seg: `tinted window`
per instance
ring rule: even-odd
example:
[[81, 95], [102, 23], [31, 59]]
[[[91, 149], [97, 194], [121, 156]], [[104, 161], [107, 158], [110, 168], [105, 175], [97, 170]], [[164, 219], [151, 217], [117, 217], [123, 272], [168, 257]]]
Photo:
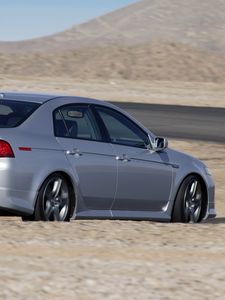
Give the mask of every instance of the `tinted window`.
[[120, 144], [129, 146], [145, 148], [149, 144], [149, 140], [147, 134], [129, 119], [122, 114], [114, 110], [102, 107], [95, 107], [105, 125], [109, 135], [109, 137], [112, 143]]
[[69, 105], [58, 109], [54, 113], [54, 121], [55, 135], [61, 137], [65, 137], [82, 139], [95, 140], [101, 140], [101, 136], [97, 126], [96, 125], [92, 115], [89, 110], [87, 106], [82, 107], [78, 105]]
[[2, 128], [6, 128], [15, 127], [19, 125], [25, 121], [40, 105], [41, 104], [27, 102], [15, 101], [4, 100], [0, 101], [0, 127]]

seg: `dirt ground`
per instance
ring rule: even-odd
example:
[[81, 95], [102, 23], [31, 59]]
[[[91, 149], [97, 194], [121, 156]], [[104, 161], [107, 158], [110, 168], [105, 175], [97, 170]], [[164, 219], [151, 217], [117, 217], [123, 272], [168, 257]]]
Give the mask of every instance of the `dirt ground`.
[[[80, 299], [84, 300], [97, 299], [224, 299], [225, 291], [225, 204], [224, 169], [225, 149], [224, 145], [200, 142], [169, 140], [170, 145], [178, 150], [187, 152], [203, 160], [211, 170], [216, 184], [216, 197], [217, 219], [210, 222], [192, 225], [126, 221], [74, 221], [68, 224], [21, 222], [20, 218], [0, 218], [0, 299]], [[205, 85], [204, 89], [197, 84], [190, 89], [190, 84], [180, 85], [176, 83], [172, 85], [165, 83], [163, 89], [164, 93], [160, 94], [161, 84], [158, 83], [143, 87], [143, 91], [130, 83], [82, 83], [73, 85], [72, 81], [62, 81], [47, 82], [43, 80], [31, 81], [25, 83], [20, 80], [11, 80], [0, 79], [0, 89], [48, 91], [68, 93], [110, 99], [110, 100], [123, 99], [130, 101], [154, 102], [154, 100], [175, 104], [208, 105], [224, 106], [224, 99], [223, 88], [216, 85]], [[130, 87], [129, 92], [124, 89]], [[193, 94], [196, 99], [192, 101]]]
[[67, 77], [36, 77], [29, 78], [15, 77], [6, 77], [0, 74], [0, 92], [5, 91], [26, 91], [50, 93], [71, 95], [96, 98], [109, 101], [130, 102], [150, 103], [157, 104], [167, 104], [196, 106], [221, 107], [225, 107], [225, 85], [221, 83], [184, 82], [180, 81], [139, 81], [117, 80], [84, 80], [80, 81]]
[[7, 299], [146, 299], [224, 299], [225, 287], [225, 273], [224, 235], [225, 225], [223, 220], [218, 224], [203, 224], [195, 225], [167, 224], [146, 222], [114, 221], [76, 221], [69, 224], [43, 223], [22, 223], [17, 219], [0, 219], [1, 230], [0, 266], [1, 272], [0, 279], [0, 299]]

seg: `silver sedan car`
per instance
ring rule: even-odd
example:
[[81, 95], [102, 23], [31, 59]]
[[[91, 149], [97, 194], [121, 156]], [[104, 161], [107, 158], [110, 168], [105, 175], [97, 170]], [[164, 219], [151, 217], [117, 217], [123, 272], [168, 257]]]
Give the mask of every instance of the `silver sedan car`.
[[21, 216], [23, 220], [66, 221], [73, 219], [91, 218], [149, 220], [196, 223], [204, 219], [215, 217], [214, 200], [214, 183], [207, 167], [197, 159], [169, 148], [166, 138], [157, 137], [127, 113], [109, 103], [92, 99], [68, 96], [58, 96], [15, 93], [1, 93], [0, 98], [0, 209], [3, 214], [9, 213]]

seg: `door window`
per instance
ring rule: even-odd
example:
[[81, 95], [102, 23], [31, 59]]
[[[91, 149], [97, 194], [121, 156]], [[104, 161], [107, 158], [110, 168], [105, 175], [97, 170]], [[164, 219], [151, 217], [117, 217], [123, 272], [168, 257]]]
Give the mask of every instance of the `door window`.
[[55, 135], [59, 137], [72, 138], [90, 140], [97, 140], [95, 141], [101, 140], [101, 135], [95, 122], [91, 112], [89, 110], [88, 106], [74, 105], [68, 105], [57, 109], [54, 113], [54, 125]]
[[108, 132], [109, 138], [112, 143], [141, 148], [146, 148], [149, 144], [149, 139], [146, 133], [138, 126], [126, 116], [112, 109], [98, 106], [96, 109], [102, 120]]

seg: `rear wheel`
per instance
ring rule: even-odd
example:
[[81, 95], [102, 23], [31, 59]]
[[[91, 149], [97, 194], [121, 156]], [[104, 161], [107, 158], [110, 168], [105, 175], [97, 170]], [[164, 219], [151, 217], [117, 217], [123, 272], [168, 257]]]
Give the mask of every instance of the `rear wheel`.
[[172, 216], [172, 222], [192, 223], [196, 223], [201, 221], [203, 217], [203, 210], [205, 206], [205, 195], [201, 181], [198, 177], [194, 175], [190, 175], [184, 180], [179, 189], [178, 193], [176, 197], [174, 208]]
[[34, 215], [30, 217], [23, 217], [23, 220], [46, 221], [59, 221], [64, 222], [70, 220], [70, 216], [72, 201], [72, 195], [70, 187], [67, 180], [64, 176], [59, 173], [55, 173], [46, 179], [42, 185], [41, 189], [40, 189], [36, 204]]

